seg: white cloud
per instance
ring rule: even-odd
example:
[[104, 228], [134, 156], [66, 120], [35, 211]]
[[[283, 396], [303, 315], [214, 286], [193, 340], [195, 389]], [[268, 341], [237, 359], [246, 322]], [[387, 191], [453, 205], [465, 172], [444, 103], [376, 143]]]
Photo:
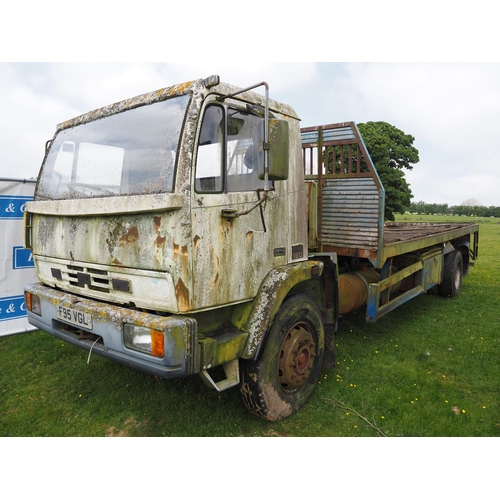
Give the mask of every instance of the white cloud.
[[82, 113], [114, 102], [178, 83], [208, 76], [217, 73], [223, 81], [244, 87], [266, 80], [274, 92], [290, 89], [295, 89], [308, 84], [314, 79], [316, 72], [316, 63], [255, 63], [245, 62], [225, 63], [205, 61], [207, 62], [147, 63], [52, 63], [45, 65], [33, 65], [35, 76], [30, 71], [30, 63], [22, 65], [31, 86], [61, 101], [74, 103], [80, 108]]
[[414, 194], [413, 202], [423, 201], [430, 203], [446, 203], [450, 206], [461, 205], [465, 200], [473, 198], [485, 206], [500, 206], [500, 199], [498, 193], [498, 186], [500, 186], [500, 173], [494, 172], [490, 174], [477, 173], [461, 174], [455, 175], [448, 170], [437, 171], [424, 166], [416, 168], [405, 175]]
[[495, 140], [499, 133], [498, 117], [500, 110], [500, 64], [393, 64], [372, 64], [346, 65], [348, 87], [360, 101], [358, 106], [365, 109], [365, 114], [371, 114], [374, 120], [382, 119], [390, 122], [424, 141], [436, 142], [448, 151], [464, 151], [476, 149], [479, 142]]
[[270, 83], [270, 97], [286, 102], [294, 107], [306, 126], [352, 120], [359, 122], [384, 120], [414, 136], [420, 159], [413, 171], [406, 174], [417, 201], [457, 204], [472, 196], [485, 205], [500, 205], [500, 199], [494, 189], [500, 185], [498, 160], [500, 152], [500, 122], [497, 117], [500, 113], [500, 64], [376, 63], [340, 64], [250, 62], [232, 55], [227, 62], [193, 61], [169, 63], [48, 63], [0, 64], [0, 176], [15, 177], [36, 176], [42, 159], [44, 142], [52, 137], [57, 123], [104, 105], [177, 83], [218, 73], [222, 80], [243, 87], [262, 81]]
[[186, 62], [169, 64], [167, 68], [179, 77], [179, 81], [195, 78], [202, 78], [214, 74], [218, 74], [222, 81], [242, 87], [246, 87], [265, 80], [275, 92], [300, 88], [309, 84], [313, 81], [317, 73], [317, 64], [311, 62], [293, 63], [264, 62], [260, 63], [250, 62], [243, 57], [233, 63], [207, 62]]
[[76, 110], [68, 103], [38, 92], [22, 81], [18, 80], [15, 69], [6, 65], [2, 65], [0, 84], [0, 153], [0, 176], [11, 178], [25, 178], [36, 177], [43, 157], [45, 142], [50, 139], [53, 135], [57, 122], [74, 115]]
[[43, 155], [43, 148], [46, 141], [52, 137], [57, 124], [67, 119], [108, 104], [177, 83], [218, 73], [223, 81], [245, 87], [264, 80], [270, 84], [273, 92], [306, 86], [316, 75], [315, 63], [257, 63], [242, 62], [228, 63], [212, 63], [208, 61], [201, 63], [39, 63], [0, 64], [0, 176], [20, 178], [28, 178], [37, 175]]
[[420, 152], [420, 162], [406, 175], [416, 199], [431, 202], [459, 204], [465, 199], [475, 197], [486, 205], [500, 205], [500, 199], [494, 188], [500, 185], [500, 145], [498, 139], [500, 135], [500, 92], [500, 65], [491, 63], [481, 64], [395, 63], [379, 64], [372, 63], [364, 64], [343, 64], [345, 75], [339, 77], [339, 81], [331, 95], [341, 102], [340, 112], [346, 114], [351, 111], [356, 121], [386, 121], [415, 137], [414, 145]]
[[53, 63], [47, 66], [46, 75], [45, 91], [63, 101], [77, 103], [82, 113], [143, 93], [155, 90], [177, 82], [165, 80], [165, 75], [161, 75], [154, 64], [142, 63]]

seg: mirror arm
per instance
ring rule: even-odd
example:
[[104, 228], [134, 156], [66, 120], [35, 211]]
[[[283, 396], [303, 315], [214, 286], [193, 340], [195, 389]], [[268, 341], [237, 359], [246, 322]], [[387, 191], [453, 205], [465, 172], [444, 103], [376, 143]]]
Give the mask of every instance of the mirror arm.
[[269, 194], [269, 190], [264, 190], [263, 197], [261, 198], [253, 205], [248, 209], [244, 211], [238, 211], [235, 209], [221, 209], [221, 216], [225, 218], [236, 218], [241, 216], [246, 215], [252, 211], [264, 202], [268, 198]]
[[264, 129], [264, 140], [262, 145], [264, 153], [264, 182], [265, 180], [263, 197], [247, 210], [238, 212], [236, 209], [222, 209], [221, 216], [225, 218], [236, 218], [249, 213], [264, 202], [268, 198], [270, 189], [269, 182], [269, 153], [270, 149], [269, 128], [269, 86], [267, 82], [264, 81], [224, 96], [217, 98], [222, 103], [226, 98], [230, 98], [261, 86], [265, 86], [265, 106]]
[[[270, 150], [269, 141], [269, 86], [267, 82], [263, 81], [248, 87], [237, 91], [227, 95], [218, 97], [217, 100], [223, 102], [224, 100], [261, 86], [265, 86], [265, 106], [264, 129], [264, 140], [263, 144], [264, 158], [264, 192], [268, 193], [270, 188], [269, 181], [269, 148]], [[251, 210], [260, 204], [260, 202], [251, 209]]]

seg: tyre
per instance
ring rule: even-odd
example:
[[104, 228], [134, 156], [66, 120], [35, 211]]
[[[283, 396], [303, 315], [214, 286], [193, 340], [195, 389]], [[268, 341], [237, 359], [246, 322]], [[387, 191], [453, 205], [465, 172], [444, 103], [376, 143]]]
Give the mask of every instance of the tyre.
[[461, 289], [463, 273], [463, 261], [461, 252], [458, 250], [454, 250], [445, 257], [444, 261], [443, 280], [438, 289], [440, 295], [447, 297], [453, 297], [457, 296]]
[[320, 311], [314, 302], [307, 295], [295, 295], [285, 300], [275, 318], [270, 331], [261, 357], [257, 360], [242, 360], [241, 365], [240, 390], [244, 404], [253, 414], [270, 421], [276, 421], [285, 418], [298, 410], [306, 402], [313, 392], [318, 381], [323, 363], [325, 334]]
[[470, 269], [470, 262], [469, 251], [468, 247], [461, 247], [461, 251], [463, 264], [463, 269], [462, 276], [464, 277], [469, 275]]

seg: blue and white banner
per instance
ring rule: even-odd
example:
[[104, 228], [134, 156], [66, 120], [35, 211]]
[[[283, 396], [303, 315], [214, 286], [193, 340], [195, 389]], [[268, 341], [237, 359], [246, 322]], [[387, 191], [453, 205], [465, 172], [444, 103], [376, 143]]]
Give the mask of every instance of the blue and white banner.
[[24, 248], [23, 243], [23, 217], [25, 209], [25, 203], [32, 200], [35, 186], [34, 181], [24, 181], [0, 179], [0, 232], [1, 236], [0, 241], [0, 336], [10, 335], [36, 329], [27, 322], [24, 297], [24, 284], [37, 281], [31, 251]]

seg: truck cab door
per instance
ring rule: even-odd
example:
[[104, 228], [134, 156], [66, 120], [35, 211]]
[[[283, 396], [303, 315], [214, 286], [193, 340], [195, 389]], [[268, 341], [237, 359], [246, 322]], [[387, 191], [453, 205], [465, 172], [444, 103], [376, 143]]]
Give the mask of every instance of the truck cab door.
[[240, 106], [213, 102], [205, 107], [198, 142], [195, 167], [192, 205], [193, 251], [193, 304], [196, 309], [245, 301], [251, 299], [256, 295], [263, 278], [271, 269], [286, 262], [287, 257], [274, 250], [285, 246], [286, 238], [285, 224], [277, 232], [272, 225], [277, 213], [284, 209], [285, 202], [276, 196], [271, 196], [271, 200], [242, 216], [235, 218], [227, 218], [222, 215], [222, 209], [244, 211], [260, 200], [264, 186], [264, 155], [262, 147], [264, 124], [264, 119]]

